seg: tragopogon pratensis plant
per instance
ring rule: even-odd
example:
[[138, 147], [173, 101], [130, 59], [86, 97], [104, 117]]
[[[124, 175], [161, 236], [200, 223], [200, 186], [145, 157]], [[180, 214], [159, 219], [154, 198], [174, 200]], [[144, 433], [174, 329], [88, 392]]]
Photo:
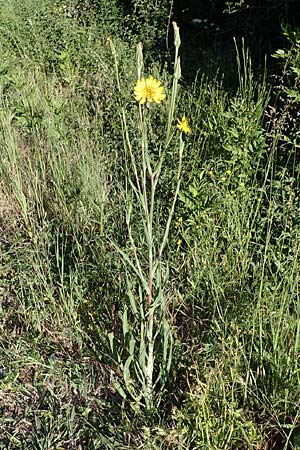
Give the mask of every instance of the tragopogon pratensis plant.
[[[143, 77], [143, 55], [141, 43], [137, 47], [137, 81], [133, 93], [138, 109], [138, 129], [140, 134], [138, 142], [131, 137], [127, 119], [128, 113], [122, 104], [121, 109], [121, 116], [124, 144], [126, 151], [126, 219], [129, 246], [126, 250], [113, 243], [125, 264], [128, 304], [125, 305], [122, 316], [122, 339], [117, 340], [113, 333], [109, 333], [110, 347], [115, 361], [123, 376], [115, 384], [119, 392], [124, 398], [129, 399], [134, 409], [145, 408], [148, 412], [158, 405], [171, 367], [173, 341], [171, 319], [169, 312], [170, 301], [166, 289], [169, 278], [168, 262], [166, 247], [168, 242], [170, 227], [180, 187], [184, 142], [182, 134], [190, 132], [186, 116], [180, 121], [179, 134], [174, 123], [174, 117], [178, 84], [181, 74], [179, 54], [180, 40], [179, 29], [174, 21], [175, 49], [174, 72], [170, 98], [166, 94], [166, 90], [160, 81], [151, 76]], [[157, 188], [162, 179], [166, 152], [171, 145], [177, 149], [178, 162], [175, 191], [164, 222], [159, 206], [159, 199]], [[152, 109], [161, 107], [162, 102], [168, 102], [168, 112], [164, 135], [161, 136], [158, 148], [153, 149], [153, 140], [148, 139], [151, 129]], [[114, 56], [117, 84], [120, 90], [117, 53], [112, 41], [109, 42]], [[135, 232], [137, 222], [142, 224], [142, 232]]]

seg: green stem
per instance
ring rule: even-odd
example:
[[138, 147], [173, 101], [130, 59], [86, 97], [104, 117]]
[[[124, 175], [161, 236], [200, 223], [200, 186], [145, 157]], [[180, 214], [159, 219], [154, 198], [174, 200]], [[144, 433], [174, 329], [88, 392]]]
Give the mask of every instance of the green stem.
[[165, 230], [160, 248], [158, 254], [158, 261], [160, 261], [162, 256], [163, 251], [167, 242], [171, 223], [174, 214], [175, 204], [176, 204], [180, 188], [181, 180], [182, 161], [183, 157], [184, 146], [184, 142], [181, 134], [180, 138], [180, 142], [179, 159], [177, 175], [177, 183], [175, 192], [170, 210]]

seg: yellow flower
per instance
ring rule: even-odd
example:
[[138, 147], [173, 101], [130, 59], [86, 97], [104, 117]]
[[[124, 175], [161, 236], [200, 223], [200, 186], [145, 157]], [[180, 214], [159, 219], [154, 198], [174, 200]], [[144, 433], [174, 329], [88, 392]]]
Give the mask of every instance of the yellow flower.
[[166, 96], [164, 92], [164, 88], [161, 84], [161, 82], [155, 79], [152, 76], [148, 78], [142, 78], [139, 80], [137, 82], [134, 89], [134, 97], [140, 104], [151, 103], [154, 101], [155, 103], [159, 103], [164, 100]]
[[176, 228], [178, 228], [182, 225], [183, 221], [183, 219], [184, 218], [180, 217], [179, 218], [175, 224]]
[[190, 133], [191, 133], [191, 128], [189, 127], [188, 118], [187, 120], [186, 116], [183, 116], [181, 120], [177, 119], [178, 123], [177, 124], [177, 128], [187, 134]]
[[230, 176], [232, 173], [232, 171], [231, 170], [228, 170], [227, 169], [226, 174]]

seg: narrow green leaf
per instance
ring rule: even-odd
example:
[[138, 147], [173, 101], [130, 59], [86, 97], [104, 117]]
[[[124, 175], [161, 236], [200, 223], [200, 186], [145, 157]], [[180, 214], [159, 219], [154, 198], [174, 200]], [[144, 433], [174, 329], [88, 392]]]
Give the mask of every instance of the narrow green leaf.
[[114, 354], [114, 334], [115, 333], [112, 332], [108, 333], [108, 336], [110, 347], [112, 354]]
[[128, 318], [127, 311], [128, 309], [126, 304], [124, 307], [124, 309], [122, 318], [122, 322], [123, 336], [126, 337], [127, 335], [129, 330], [128, 323]]
[[122, 398], [126, 399], [127, 397], [127, 396], [124, 390], [121, 385], [118, 381], [114, 381], [113, 384], [114, 387], [117, 391], [122, 397]]
[[127, 293], [130, 303], [132, 311], [134, 315], [138, 315], [138, 312], [135, 299], [132, 290], [132, 285], [128, 279], [127, 280]]
[[134, 337], [133, 336], [132, 334], [130, 339], [129, 346], [129, 354], [133, 357], [134, 357], [134, 353], [136, 341]]
[[110, 242], [122, 257], [124, 262], [126, 262], [132, 269], [137, 276], [144, 288], [147, 293], [148, 295], [149, 293], [149, 289], [148, 284], [144, 277], [142, 277], [138, 270], [135, 266], [134, 264], [125, 252], [118, 246], [114, 242]]

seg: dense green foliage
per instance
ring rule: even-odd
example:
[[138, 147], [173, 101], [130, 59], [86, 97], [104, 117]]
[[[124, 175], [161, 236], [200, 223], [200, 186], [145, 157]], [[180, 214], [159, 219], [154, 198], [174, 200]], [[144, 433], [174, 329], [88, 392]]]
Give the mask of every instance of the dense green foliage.
[[[286, 46], [275, 50], [272, 59], [277, 71], [276, 77], [254, 68], [249, 50], [243, 40], [232, 41], [220, 47], [204, 44], [201, 65], [193, 66], [193, 43], [181, 32], [181, 46], [177, 28], [169, 27], [171, 2], [119, 1], [96, 0], [57, 2], [47, 0], [9, 0], [1, 3], [0, 120], [0, 251], [0, 450], [187, 449], [227, 450], [242, 449], [299, 449], [300, 339], [299, 118], [300, 34], [286, 26], [284, 33]], [[136, 79], [142, 74], [160, 79], [167, 97], [160, 104], [139, 105], [133, 95]], [[176, 127], [185, 115], [193, 132], [184, 134]], [[176, 41], [167, 51], [162, 43]], [[141, 39], [144, 44], [144, 61], [141, 46], [134, 46]]]

